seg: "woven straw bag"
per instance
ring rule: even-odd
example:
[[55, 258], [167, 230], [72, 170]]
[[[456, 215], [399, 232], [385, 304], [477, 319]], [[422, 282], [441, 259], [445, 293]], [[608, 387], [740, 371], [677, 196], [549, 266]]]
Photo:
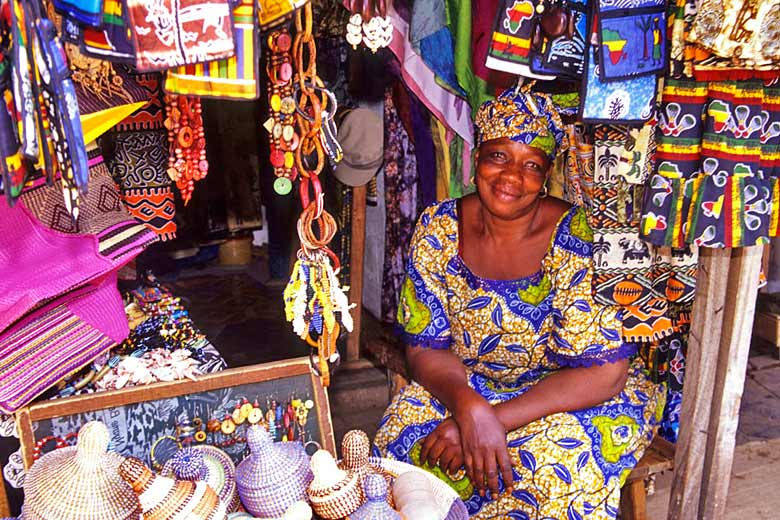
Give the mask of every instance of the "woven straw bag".
[[119, 475], [118, 468], [124, 459], [120, 455], [107, 452], [110, 437], [106, 426], [101, 422], [87, 422], [80, 430], [76, 447], [58, 449], [41, 457], [27, 473], [24, 488], [25, 502], [20, 520], [135, 520], [139, 518], [140, 508], [138, 499], [131, 488]]
[[319, 450], [312, 456], [311, 465], [314, 478], [307, 491], [312, 508], [316, 514], [326, 520], [337, 520], [347, 517], [356, 511], [363, 502], [363, 490], [356, 473], [344, 471], [338, 467], [336, 462], [331, 454], [324, 450]]
[[179, 450], [166, 463], [161, 472], [162, 476], [183, 480], [196, 481], [204, 481], [217, 493], [220, 499], [227, 507], [228, 512], [237, 511], [240, 505], [235, 479], [236, 467], [229, 455], [218, 448], [208, 445], [198, 445]]
[[141, 506], [142, 520], [168, 520], [176, 518], [191, 520], [227, 520], [226, 505], [221, 501], [214, 490], [204, 482], [196, 482], [173, 479], [156, 475], [141, 461], [132, 457], [127, 457], [119, 467], [119, 473], [132, 487], [138, 497]]
[[305, 499], [307, 486], [312, 479], [309, 458], [301, 443], [293, 442], [274, 443], [269, 433], [262, 426], [252, 425], [247, 432], [247, 442], [251, 454], [239, 464], [236, 471], [236, 480], [239, 496], [245, 508], [257, 518], [271, 518], [283, 516], [288, 508], [296, 502]]
[[377, 458], [373, 457], [369, 459], [371, 464], [383, 470], [395, 478], [404, 473], [411, 471], [419, 472], [427, 476], [431, 481], [437, 507], [441, 514], [440, 518], [447, 520], [468, 520], [469, 516], [465, 505], [456, 492], [445, 483], [430, 473], [412, 465], [406, 463], [385, 458]]

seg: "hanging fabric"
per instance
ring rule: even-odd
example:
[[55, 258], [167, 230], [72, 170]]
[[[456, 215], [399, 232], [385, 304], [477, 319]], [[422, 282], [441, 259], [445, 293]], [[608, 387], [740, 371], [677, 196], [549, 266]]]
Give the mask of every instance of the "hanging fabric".
[[94, 27], [100, 27], [102, 22], [103, 6], [104, 0], [52, 0], [53, 5], [56, 10], [76, 20], [78, 23]]
[[236, 7], [232, 10], [235, 45], [235, 55], [226, 59], [188, 65], [167, 72], [164, 88], [167, 93], [227, 99], [250, 100], [258, 99], [259, 93], [259, 61], [258, 28], [256, 22], [256, 0], [238, 0]]

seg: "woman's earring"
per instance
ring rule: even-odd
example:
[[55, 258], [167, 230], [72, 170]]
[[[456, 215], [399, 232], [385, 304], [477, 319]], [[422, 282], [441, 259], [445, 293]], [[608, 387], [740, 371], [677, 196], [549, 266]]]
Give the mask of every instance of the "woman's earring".
[[548, 195], [548, 189], [546, 184], [545, 184], [540, 192], [539, 191], [538, 197], [541, 198], [546, 198]]
[[476, 176], [474, 175], [472, 175], [469, 180], [470, 185], [475, 185], [476, 180]]

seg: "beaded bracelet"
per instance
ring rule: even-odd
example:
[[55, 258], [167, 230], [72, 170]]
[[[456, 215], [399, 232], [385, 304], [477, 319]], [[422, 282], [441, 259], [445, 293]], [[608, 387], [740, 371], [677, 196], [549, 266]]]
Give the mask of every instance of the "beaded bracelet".
[[300, 145], [300, 137], [294, 126], [294, 116], [296, 105], [293, 95], [293, 70], [290, 52], [292, 41], [288, 31], [281, 29], [270, 34], [268, 38], [270, 53], [267, 65], [267, 72], [269, 77], [268, 94], [270, 116], [264, 125], [270, 136], [271, 143], [270, 160], [275, 175], [274, 190], [278, 195], [288, 195], [292, 190], [292, 183], [298, 175], [298, 169], [295, 164], [295, 154]]

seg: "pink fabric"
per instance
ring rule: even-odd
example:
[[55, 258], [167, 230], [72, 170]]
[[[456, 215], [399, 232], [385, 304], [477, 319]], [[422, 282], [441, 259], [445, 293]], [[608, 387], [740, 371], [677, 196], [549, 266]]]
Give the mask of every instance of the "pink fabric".
[[62, 294], [118, 267], [98, 253], [98, 242], [96, 237], [89, 235], [69, 235], [53, 231], [39, 223], [20, 202], [11, 209], [3, 198], [0, 202], [0, 330], [4, 330], [23, 315], [43, 302]]
[[470, 107], [466, 101], [443, 88], [437, 83], [435, 75], [414, 50], [408, 38], [408, 24], [398, 14], [392, 6], [388, 6], [387, 15], [393, 25], [393, 38], [390, 48], [401, 64], [402, 76], [406, 84], [436, 117], [465, 140], [469, 148], [473, 148], [474, 143], [473, 126]]

